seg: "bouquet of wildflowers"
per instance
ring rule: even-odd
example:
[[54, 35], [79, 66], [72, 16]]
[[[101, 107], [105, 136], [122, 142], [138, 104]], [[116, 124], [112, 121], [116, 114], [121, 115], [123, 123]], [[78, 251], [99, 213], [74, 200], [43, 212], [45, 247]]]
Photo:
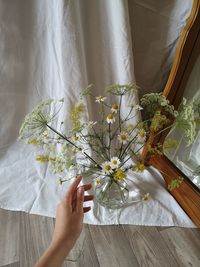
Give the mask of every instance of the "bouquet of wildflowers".
[[[94, 177], [96, 188], [101, 188], [101, 200], [111, 198], [111, 195], [106, 194], [108, 189], [113, 185], [119, 189], [120, 202], [123, 202], [129, 192], [128, 183], [131, 179], [128, 174], [130, 172], [144, 172], [145, 166], [140, 156], [142, 150], [151, 130], [158, 134], [165, 129], [174, 125], [183, 127], [181, 120], [186, 122], [182, 113], [174, 110], [174, 108], [162, 94], [153, 93], [144, 95], [140, 101], [140, 105], [131, 104], [126, 107], [126, 113], [122, 113], [122, 103], [126, 102], [126, 97], [136, 93], [138, 87], [134, 84], [122, 85], [116, 84], [106, 88], [103, 96], [95, 96], [92, 91], [92, 86], [87, 87], [80, 95], [80, 101], [73, 106], [69, 115], [71, 126], [70, 130], [64, 130], [64, 121], [58, 122], [57, 117], [65, 99], [44, 101], [33, 109], [33, 111], [26, 116], [20, 130], [20, 139], [25, 139], [28, 144], [42, 146], [46, 152], [37, 156], [35, 160], [45, 163], [49, 163], [51, 170], [59, 175], [59, 183], [61, 184], [79, 174]], [[100, 112], [98, 121], [91, 121], [86, 119], [86, 109], [85, 100], [86, 96], [92, 98], [99, 107]], [[186, 137], [191, 143], [194, 136], [194, 120], [190, 124], [183, 129]], [[162, 153], [163, 146], [157, 144], [155, 148], [149, 147], [150, 153]], [[139, 110], [143, 110], [145, 119], [141, 122]], [[149, 199], [149, 194], [145, 193], [140, 197], [144, 200]], [[169, 114], [177, 119], [171, 123], [167, 114]], [[109, 104], [108, 97], [114, 97], [115, 101]]]

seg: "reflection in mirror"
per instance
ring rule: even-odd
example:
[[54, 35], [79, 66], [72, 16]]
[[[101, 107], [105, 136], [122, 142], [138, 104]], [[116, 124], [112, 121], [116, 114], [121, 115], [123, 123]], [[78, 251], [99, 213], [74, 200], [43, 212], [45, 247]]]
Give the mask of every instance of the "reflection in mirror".
[[[185, 124], [184, 126], [185, 128], [183, 132], [176, 128], [171, 130], [167, 136], [164, 143], [164, 152], [169, 159], [193, 182], [196, 186], [200, 188], [200, 74], [200, 55], [194, 66], [188, 81], [184, 92], [184, 96], [187, 100], [187, 102], [180, 105], [179, 107], [180, 109], [182, 105], [182, 114], [184, 117]], [[190, 141], [188, 145], [188, 140]]]

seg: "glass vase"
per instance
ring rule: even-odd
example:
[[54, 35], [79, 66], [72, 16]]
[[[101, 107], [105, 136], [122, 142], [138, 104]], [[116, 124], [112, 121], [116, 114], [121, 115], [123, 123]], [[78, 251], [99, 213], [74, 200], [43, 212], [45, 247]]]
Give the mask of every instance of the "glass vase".
[[105, 177], [104, 179], [100, 179], [97, 184], [95, 188], [95, 198], [98, 203], [103, 206], [107, 208], [114, 209], [118, 209], [136, 202], [142, 201], [142, 194], [136, 184], [131, 183], [131, 185], [125, 181], [116, 181], [112, 178], [110, 177]]

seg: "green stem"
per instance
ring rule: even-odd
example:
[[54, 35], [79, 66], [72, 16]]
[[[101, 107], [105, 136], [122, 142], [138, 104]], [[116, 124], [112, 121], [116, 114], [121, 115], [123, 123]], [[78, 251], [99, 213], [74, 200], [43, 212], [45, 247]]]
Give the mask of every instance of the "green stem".
[[[49, 125], [47, 123], [47, 127], [50, 129], [65, 140], [73, 146], [77, 148], [78, 150], [79, 148], [79, 147], [68, 139], [68, 138], [53, 128]], [[100, 170], [101, 168], [101, 166], [92, 158], [85, 152], [82, 153], [91, 161], [97, 165]]]
[[122, 95], [120, 95], [119, 108], [118, 118], [119, 122], [119, 129], [121, 133], [121, 105], [122, 99]]
[[104, 154], [100, 152], [94, 148], [94, 147], [86, 138], [82, 133], [81, 131], [80, 133], [82, 137], [85, 142], [82, 144], [86, 144], [85, 143], [89, 145], [92, 149], [92, 151], [96, 152], [96, 153], [101, 159], [105, 160], [105, 159], [102, 155]]
[[133, 157], [133, 155], [137, 154], [137, 152], [141, 150], [144, 146], [145, 145], [147, 144], [145, 142], [140, 148], [129, 157], [126, 159], [120, 167], [121, 168], [127, 161]]
[[125, 153], [130, 145], [131, 145], [136, 138], [137, 138], [138, 134], [136, 135], [135, 135], [127, 145], [124, 150], [121, 156], [121, 159]]
[[111, 125], [109, 122], [109, 161], [111, 157]]
[[100, 136], [97, 134], [94, 128], [95, 127], [92, 127], [93, 131], [94, 131], [95, 135], [100, 142], [100, 144], [103, 146], [100, 148], [104, 148], [105, 150], [103, 150], [101, 149], [103, 153], [105, 154], [106, 158], [108, 158], [109, 160], [107, 153], [106, 153], [106, 148], [108, 151], [108, 147], [107, 149], [106, 145], [104, 145], [103, 140], [101, 140]]

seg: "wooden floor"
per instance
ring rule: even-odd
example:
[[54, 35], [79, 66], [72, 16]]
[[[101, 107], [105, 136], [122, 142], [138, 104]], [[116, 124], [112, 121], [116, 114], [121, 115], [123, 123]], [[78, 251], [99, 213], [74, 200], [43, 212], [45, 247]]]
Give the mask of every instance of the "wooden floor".
[[[200, 229], [190, 229], [171, 227], [146, 227], [126, 225], [114, 226], [102, 226], [84, 225], [84, 229], [78, 243], [68, 257], [63, 266], [72, 267], [78, 266], [82, 267], [96, 267], [100, 266], [105, 267], [127, 267], [148, 266], [155, 267], [160, 266], [164, 267], [189, 266], [200, 267]], [[47, 247], [50, 242], [54, 225], [54, 220], [50, 218], [27, 214], [20, 212], [15, 212], [0, 210], [0, 266], [19, 267], [31, 267]]]

